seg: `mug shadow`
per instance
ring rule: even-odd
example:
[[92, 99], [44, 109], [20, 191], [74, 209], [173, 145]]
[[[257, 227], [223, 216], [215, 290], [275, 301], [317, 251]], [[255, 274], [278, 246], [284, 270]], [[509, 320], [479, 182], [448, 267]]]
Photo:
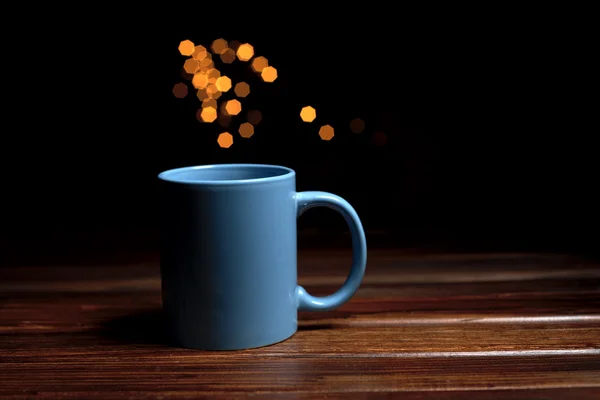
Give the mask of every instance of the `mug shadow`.
[[300, 323], [298, 327], [298, 331], [307, 331], [326, 330], [333, 329], [336, 327], [332, 324], [324, 324], [312, 323], [306, 324]]
[[113, 319], [108, 321], [101, 326], [99, 333], [104, 339], [125, 344], [148, 344], [169, 346], [173, 345], [166, 331], [162, 309], [152, 309], [138, 312]]
[[[123, 344], [131, 344], [158, 345], [171, 347], [176, 345], [169, 336], [165, 328], [164, 316], [161, 308], [142, 311], [112, 319], [102, 324], [98, 332], [99, 336], [110, 341]], [[299, 319], [298, 331], [311, 331], [335, 329], [335, 325], [328, 323], [322, 323], [317, 321]]]

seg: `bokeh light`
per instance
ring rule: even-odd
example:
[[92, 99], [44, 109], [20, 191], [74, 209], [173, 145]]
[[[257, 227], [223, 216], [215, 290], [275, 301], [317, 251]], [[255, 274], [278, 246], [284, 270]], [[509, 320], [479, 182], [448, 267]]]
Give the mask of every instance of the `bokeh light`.
[[227, 48], [221, 55], [220, 53], [220, 57], [223, 63], [230, 64], [234, 62], [236, 58], [236, 53], [233, 49], [229, 48]]
[[201, 61], [207, 58], [208, 54], [208, 51], [204, 46], [200, 45], [196, 45], [192, 54], [192, 58], [197, 59], [195, 60]]
[[[191, 86], [196, 89], [196, 96], [201, 102], [201, 106], [196, 113], [196, 117], [200, 122], [209, 123], [217, 122], [224, 131], [218, 135], [217, 141], [220, 148], [230, 148], [233, 144], [233, 130], [232, 122], [242, 111], [242, 103], [231, 95], [223, 94], [233, 91], [236, 98], [246, 98], [251, 92], [251, 86], [246, 82], [233, 83], [230, 77], [223, 75], [219, 65], [232, 64], [237, 60], [248, 63], [250, 69], [260, 76], [262, 81], [271, 83], [278, 79], [278, 70], [269, 64], [269, 60], [263, 56], [256, 56], [254, 47], [248, 43], [241, 43], [235, 40], [230, 41], [220, 38], [215, 40], [208, 46], [196, 45], [190, 40], [180, 41], [178, 48], [180, 54], [186, 57], [181, 72], [184, 82], [180, 82], [174, 85], [172, 90], [175, 97], [180, 98], [188, 97]], [[246, 121], [237, 125], [237, 131], [242, 138], [251, 138], [255, 133], [255, 127], [262, 122], [263, 117], [261, 111], [254, 109], [246, 112]], [[300, 119], [307, 123], [315, 122], [317, 115], [316, 110], [313, 106], [307, 105], [300, 110]], [[319, 125], [318, 135], [322, 140], [329, 141], [335, 137], [335, 131], [332, 125]], [[365, 129], [365, 121], [360, 118], [355, 118], [350, 121], [350, 130], [354, 133], [363, 133]], [[373, 145], [382, 146], [388, 142], [388, 136], [383, 132], [375, 132], [371, 138]], [[224, 66], [225, 70], [229, 71], [228, 66]], [[222, 95], [225, 99], [219, 100]], [[252, 87], [253, 91], [258, 89]]]
[[210, 97], [214, 97], [215, 94], [219, 92], [219, 91], [215, 83], [208, 83], [210, 84], [206, 87], [206, 91], [209, 96]]
[[200, 65], [199, 61], [193, 58], [189, 58], [184, 62], [184, 66], [183, 67], [187, 74], [194, 74], [200, 69]]
[[192, 85], [197, 89], [205, 89], [208, 85], [208, 77], [204, 72], [195, 73], [192, 79]]
[[247, 118], [248, 122], [255, 126], [259, 124], [261, 122], [262, 118], [262, 113], [258, 110], [249, 110], [247, 114]]
[[210, 98], [210, 97], [206, 91], [206, 89], [199, 89], [196, 95], [200, 101], [204, 101], [206, 99]]
[[181, 82], [175, 84], [172, 91], [175, 97], [180, 98], [185, 98], [188, 94], [188, 87], [185, 83]]
[[228, 100], [225, 106], [225, 111], [230, 115], [237, 115], [241, 112], [242, 108], [242, 107], [241, 103], [237, 100], [233, 99], [233, 100]]
[[274, 67], [270, 66], [266, 66], [261, 72], [261, 76], [264, 82], [273, 82], [277, 79], [278, 75], [277, 71]]
[[181, 55], [186, 56], [190, 56], [194, 53], [195, 46], [193, 42], [189, 40], [184, 40], [182, 41], [181, 41], [178, 47], [178, 49]]
[[218, 105], [217, 100], [213, 98], [207, 98], [202, 101], [202, 108], [206, 108], [211, 107], [217, 109]]
[[225, 39], [221, 38], [214, 40], [211, 46], [211, 50], [216, 54], [223, 54], [228, 48], [228, 43]]
[[362, 119], [358, 118], [354, 118], [350, 123], [350, 130], [354, 133], [361, 133], [364, 131], [365, 127], [365, 123]]
[[217, 89], [221, 92], [226, 92], [230, 90], [232, 85], [231, 79], [229, 77], [225, 76], [220, 76], [222, 77], [217, 78], [215, 82], [215, 85]]
[[199, 119], [203, 122], [210, 123], [214, 122], [217, 118], [217, 112], [216, 108], [212, 107], [205, 107], [207, 108], [202, 108], [199, 115]]
[[245, 98], [250, 92], [250, 87], [248, 83], [244, 82], [240, 82], [235, 85], [234, 91], [237, 97]]
[[324, 140], [328, 141], [331, 140], [334, 136], [334, 128], [330, 125], [325, 125], [321, 127], [319, 131], [319, 135], [323, 141]]
[[211, 68], [206, 71], [206, 73], [210, 84], [211, 83], [215, 83], [217, 79], [218, 78], [222, 75], [221, 74], [219, 70], [215, 68]]
[[254, 50], [253, 46], [247, 43], [243, 44], [241, 44], [237, 50], [237, 58], [241, 61], [249, 61], [254, 55]]
[[207, 71], [215, 66], [211, 56], [207, 52], [207, 57], [201, 60], [200, 61], [200, 70], [203, 71]]
[[265, 68], [269, 66], [269, 64], [268, 59], [262, 56], [258, 56], [252, 60], [251, 67], [253, 71], [257, 73], [261, 73], [264, 69]]
[[375, 132], [373, 138], [373, 143], [377, 146], [382, 146], [386, 144], [388, 139], [386, 134], [384, 133], [386, 132], [377, 131], [379, 132]]
[[254, 126], [251, 124], [247, 122], [241, 124], [238, 130], [239, 134], [244, 138], [250, 138], [254, 133]]
[[230, 148], [233, 143], [233, 137], [230, 133], [226, 132], [222, 132], [224, 133], [219, 134], [217, 141], [220, 147], [223, 148]]
[[224, 128], [228, 128], [230, 126], [232, 119], [233, 118], [225, 113], [221, 112], [218, 116], [217, 121], [220, 126]]
[[315, 120], [316, 116], [316, 110], [311, 106], [306, 106], [301, 109], [300, 115], [301, 119], [305, 122], [312, 122]]

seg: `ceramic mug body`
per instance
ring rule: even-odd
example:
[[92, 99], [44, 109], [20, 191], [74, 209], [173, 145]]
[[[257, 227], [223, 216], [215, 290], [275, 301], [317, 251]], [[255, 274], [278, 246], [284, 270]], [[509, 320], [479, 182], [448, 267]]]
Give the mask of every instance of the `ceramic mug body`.
[[[169, 333], [176, 343], [183, 347], [211, 350], [231, 350], [253, 348], [277, 343], [292, 336], [297, 331], [297, 313], [299, 309], [314, 310], [332, 309], [346, 302], [359, 287], [366, 264], [366, 244], [358, 216], [344, 200], [325, 192], [296, 192], [294, 170], [280, 166], [245, 164], [222, 164], [173, 169], [159, 174], [161, 198], [161, 267], [163, 308]], [[296, 219], [300, 212], [313, 205], [324, 205], [340, 210], [348, 219], [353, 235], [355, 260], [347, 283], [336, 294], [323, 298], [313, 297], [297, 284], [297, 240]], [[341, 200], [340, 204], [319, 203], [319, 194], [333, 196], [335, 202]]]

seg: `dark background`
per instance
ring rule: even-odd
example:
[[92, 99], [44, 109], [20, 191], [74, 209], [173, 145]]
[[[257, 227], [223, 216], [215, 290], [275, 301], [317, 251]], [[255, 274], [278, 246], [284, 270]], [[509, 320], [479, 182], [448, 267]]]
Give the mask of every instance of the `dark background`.
[[[502, 15], [482, 10], [477, 18], [446, 17], [441, 9], [434, 16], [374, 6], [371, 14], [358, 9], [339, 10], [331, 14], [263, 7], [263, 12], [232, 11], [216, 5], [194, 10], [175, 7], [124, 15], [112, 9], [76, 10], [76, 15], [51, 24], [28, 21], [6, 40], [5, 125], [1, 146], [3, 178], [0, 234], [3, 265], [14, 264], [33, 257], [40, 262], [53, 256], [91, 248], [97, 255], [110, 246], [154, 248], [156, 244], [156, 175], [163, 170], [186, 165], [228, 162], [254, 162], [286, 165], [297, 170], [298, 190], [325, 190], [343, 196], [356, 208], [367, 230], [369, 246], [595, 252], [600, 222], [598, 206], [597, 120], [592, 119], [592, 98], [598, 97], [589, 80], [592, 56], [584, 42], [589, 33], [586, 23], [566, 25], [569, 16], [545, 18], [540, 14]], [[252, 138], [245, 140], [235, 134], [236, 119], [229, 130], [237, 136], [231, 149], [217, 147], [218, 124], [199, 124], [194, 115], [200, 104], [192, 90], [188, 98], [176, 99], [171, 92], [174, 84], [182, 81], [180, 73], [185, 58], [178, 53], [179, 41], [188, 39], [208, 47], [217, 38], [250, 43], [278, 69], [279, 77], [274, 83], [263, 83], [240, 60], [221, 69], [235, 81], [247, 79], [253, 89], [243, 106], [262, 110], [263, 120]], [[301, 243], [310, 246], [350, 246], [342, 218], [327, 210], [312, 210], [299, 220]], [[310, 124], [301, 122], [298, 111], [307, 104], [317, 108], [318, 119]], [[337, 134], [329, 143], [319, 139], [318, 126], [332, 124]], [[366, 120], [365, 133], [350, 133], [349, 123], [355, 116]], [[384, 132], [388, 141], [382, 146], [374, 142], [375, 132]]]

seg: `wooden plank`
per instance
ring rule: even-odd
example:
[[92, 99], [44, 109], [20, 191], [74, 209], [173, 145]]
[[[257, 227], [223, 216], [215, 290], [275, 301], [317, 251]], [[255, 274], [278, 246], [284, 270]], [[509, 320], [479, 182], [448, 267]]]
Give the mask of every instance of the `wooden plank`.
[[[299, 331], [288, 341], [259, 349], [233, 352], [205, 352], [172, 347], [162, 332], [158, 270], [156, 263], [97, 266], [24, 267], [0, 270], [0, 398], [49, 398], [176, 397], [237, 398], [251, 394], [260, 398], [385, 398], [395, 393], [406, 399], [447, 399], [462, 398], [593, 399], [600, 395], [600, 269], [596, 264], [565, 256], [527, 255], [398, 255], [382, 252], [372, 256], [368, 277], [356, 296], [339, 310], [321, 313], [300, 313]], [[307, 254], [301, 257], [300, 268], [305, 275], [301, 282], [315, 294], [326, 294], [336, 289], [347, 265], [341, 252]]]

